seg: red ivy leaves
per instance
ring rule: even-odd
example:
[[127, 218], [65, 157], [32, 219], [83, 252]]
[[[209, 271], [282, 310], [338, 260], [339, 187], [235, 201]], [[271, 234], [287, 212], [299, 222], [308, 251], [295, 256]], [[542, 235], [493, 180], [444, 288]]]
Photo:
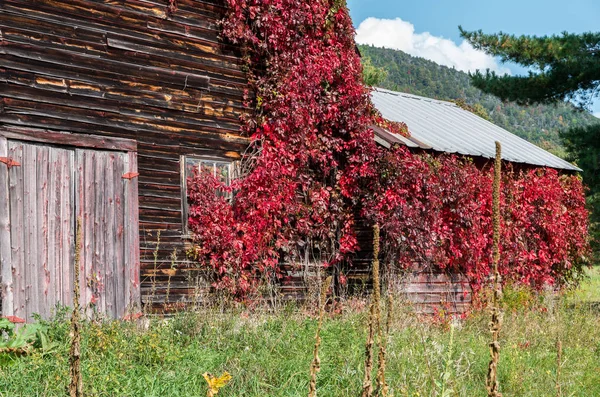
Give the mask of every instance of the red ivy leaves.
[[373, 123], [368, 90], [362, 85], [360, 60], [355, 49], [354, 30], [346, 8], [340, 1], [317, 0], [309, 2], [302, 0], [228, 0], [229, 12], [223, 23], [223, 35], [230, 40], [242, 44], [247, 50], [251, 68], [249, 77], [256, 96], [254, 117], [246, 122], [244, 127], [260, 154], [255, 158], [251, 172], [236, 184], [236, 196], [231, 206], [220, 198], [210, 197], [218, 187], [209, 176], [193, 178], [189, 183], [190, 225], [197, 242], [196, 254], [199, 260], [215, 269], [218, 277], [217, 287], [226, 288], [235, 295], [242, 296], [252, 289], [256, 280], [265, 274], [277, 275], [279, 258], [313, 247], [321, 254], [322, 264], [326, 266], [337, 262], [357, 248], [352, 226], [352, 203], [359, 201], [361, 177], [375, 174], [373, 164], [377, 150], [372, 133], [367, 127]]
[[[370, 220], [379, 222], [386, 235], [384, 246], [397, 265], [408, 268], [414, 262], [467, 274], [475, 287], [481, 286], [489, 273], [491, 236], [491, 174], [455, 156], [414, 155], [402, 147], [388, 152], [377, 149], [369, 126], [375, 124], [406, 136], [406, 124], [386, 122], [372, 107], [368, 91], [362, 84], [360, 60], [355, 48], [353, 27], [346, 8], [341, 0], [228, 0], [229, 10], [223, 25], [224, 37], [246, 48], [250, 69], [249, 78], [256, 96], [250, 106], [256, 108], [256, 113], [246, 120], [243, 129], [250, 136], [257, 151], [251, 171], [231, 187], [237, 193], [231, 203], [214, 193], [224, 187], [210, 175], [199, 175], [189, 180], [190, 227], [196, 240], [195, 252], [197, 260], [215, 270], [216, 286], [242, 298], [254, 289], [259, 278], [277, 276], [281, 258], [291, 258], [310, 248], [320, 253], [323, 267], [339, 262], [358, 249], [353, 230], [353, 207], [360, 204]], [[503, 200], [505, 209], [502, 271], [505, 277], [537, 286], [545, 282], [567, 281], [587, 253], [587, 225], [581, 182], [577, 177], [561, 177], [553, 170], [506, 174]]]
[[[467, 276], [476, 291], [485, 282], [490, 273], [492, 236], [491, 213], [491, 189], [492, 171], [485, 167], [481, 170], [472, 163], [452, 155], [433, 156], [412, 154], [404, 148], [398, 148], [382, 156], [380, 186], [373, 205], [366, 212], [369, 217], [378, 221], [386, 235], [384, 242], [391, 261], [402, 269], [416, 266], [461, 273]], [[515, 172], [510, 168], [503, 173], [502, 198], [503, 222], [501, 232], [501, 259], [500, 270], [505, 279], [539, 288], [547, 284], [568, 283], [578, 274], [589, 253], [586, 210], [581, 179], [576, 176], [559, 175], [554, 169], [539, 169]]]

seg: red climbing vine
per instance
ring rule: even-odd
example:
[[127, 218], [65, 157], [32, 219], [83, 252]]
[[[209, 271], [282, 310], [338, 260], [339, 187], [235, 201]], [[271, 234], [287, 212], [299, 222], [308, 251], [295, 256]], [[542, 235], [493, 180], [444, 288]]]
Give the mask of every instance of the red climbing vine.
[[[489, 172], [455, 156], [436, 156], [412, 154], [407, 149], [382, 150], [376, 146], [370, 126], [375, 124], [404, 135], [408, 133], [405, 124], [385, 122], [374, 110], [362, 81], [360, 58], [356, 51], [352, 24], [344, 0], [228, 0], [229, 11], [223, 23], [223, 37], [245, 49], [253, 95], [248, 98], [247, 106], [254, 111], [244, 119], [243, 129], [252, 139], [251, 149], [244, 161], [252, 167], [228, 188], [208, 174], [200, 174], [188, 180], [190, 212], [189, 225], [196, 243], [193, 252], [197, 260], [213, 269], [216, 275], [215, 285], [241, 298], [253, 290], [261, 279], [277, 277], [281, 261], [297, 262], [307, 254], [325, 267], [338, 264], [359, 248], [353, 230], [353, 208], [364, 208], [364, 216], [381, 224], [392, 264], [405, 268], [415, 261], [467, 274], [476, 286], [481, 284], [489, 273], [491, 184]], [[510, 209], [505, 218], [503, 274], [532, 285], [566, 279], [587, 254], [586, 214], [583, 205], [583, 189], [578, 178], [560, 176], [552, 169], [507, 175], [504, 202]], [[215, 192], [219, 190], [232, 192], [233, 200]]]
[[[380, 164], [380, 185], [375, 194], [375, 203], [366, 212], [369, 217], [378, 221], [386, 235], [384, 242], [389, 261], [397, 269], [409, 269], [414, 266], [465, 274], [476, 291], [486, 281], [490, 273], [492, 236], [491, 214], [492, 192], [492, 169], [486, 166], [478, 167], [470, 161], [454, 155], [414, 155], [404, 148], [397, 148], [382, 156]], [[516, 171], [509, 165], [503, 174], [501, 203], [503, 216], [501, 231], [501, 256], [500, 271], [504, 279], [540, 288], [548, 284], [566, 284], [577, 280], [589, 254], [587, 212], [585, 208], [584, 189], [579, 176], [561, 175], [555, 170], [544, 168]]]
[[253, 139], [252, 167], [249, 173], [235, 183], [235, 201], [230, 205], [222, 198], [214, 197], [214, 190], [221, 187], [208, 176], [194, 178], [190, 183], [190, 226], [198, 243], [195, 252], [198, 259], [211, 265], [219, 276], [216, 284], [241, 297], [250, 290], [262, 275], [277, 276], [278, 264], [283, 257], [294, 262], [307, 251], [325, 266], [333, 265], [357, 248], [352, 227], [352, 204], [359, 201], [361, 181], [375, 176], [374, 160], [377, 152], [372, 133], [368, 128], [373, 118], [368, 91], [362, 84], [360, 60], [355, 48], [353, 27], [344, 2], [339, 0], [228, 0], [229, 12], [223, 23], [223, 34], [227, 39], [244, 47], [250, 64], [249, 78], [255, 94], [254, 99], [247, 104], [256, 111], [245, 122], [244, 129]]

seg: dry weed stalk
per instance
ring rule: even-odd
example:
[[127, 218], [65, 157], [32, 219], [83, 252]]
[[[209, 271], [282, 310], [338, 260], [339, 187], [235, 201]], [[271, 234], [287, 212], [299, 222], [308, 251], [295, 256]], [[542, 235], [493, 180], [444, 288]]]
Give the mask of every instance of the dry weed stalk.
[[315, 338], [315, 342], [313, 355], [313, 359], [310, 370], [309, 397], [317, 397], [316, 384], [316, 380], [317, 374], [320, 370], [320, 359], [318, 355], [319, 349], [321, 342], [320, 332], [321, 332], [327, 297], [327, 291], [329, 290], [333, 277], [329, 276], [322, 285], [319, 302], [319, 318]]
[[562, 295], [559, 295], [559, 301], [555, 305], [556, 316], [557, 332], [556, 346], [557, 352], [556, 367], [556, 381], [555, 379], [556, 395], [558, 397], [562, 397], [561, 376], [562, 354], [562, 344], [560, 322], [560, 314], [562, 299]]
[[[382, 336], [380, 336], [380, 343], [378, 361], [377, 384], [375, 391], [375, 395], [380, 395], [384, 397], [388, 396], [389, 389], [385, 379], [386, 360], [387, 348], [387, 343], [389, 336], [393, 314], [393, 298], [391, 292], [388, 293], [387, 313], [385, 328]], [[381, 333], [381, 325], [380, 328], [380, 335]]]
[[493, 223], [493, 254], [492, 258], [493, 264], [493, 279], [492, 314], [490, 324], [490, 331], [492, 335], [492, 340], [489, 345], [491, 357], [489, 364], [486, 382], [488, 397], [501, 397], [499, 390], [499, 384], [497, 375], [497, 371], [500, 352], [500, 348], [498, 339], [502, 323], [502, 313], [499, 306], [502, 295], [502, 286], [498, 269], [500, 257], [499, 249], [500, 239], [500, 194], [501, 172], [501, 146], [500, 142], [496, 141], [496, 153], [494, 169], [493, 192], [492, 217]]
[[372, 370], [373, 366], [373, 346], [374, 342], [375, 320], [375, 305], [373, 300], [370, 305], [368, 327], [368, 334], [366, 343], [365, 348], [365, 373], [363, 383], [362, 397], [371, 397], [373, 392], [371, 377]]
[[81, 349], [80, 311], [80, 293], [79, 288], [80, 266], [82, 235], [82, 223], [81, 218], [77, 218], [77, 222], [74, 271], [73, 294], [73, 311], [71, 321], [71, 331], [70, 333], [71, 343], [69, 355], [69, 364], [70, 376], [69, 393], [70, 397], [82, 397]]
[[168, 276], [166, 293], [165, 300], [163, 306], [164, 309], [166, 310], [168, 307], [170, 296], [171, 284], [172, 276], [176, 273], [177, 259], [177, 248], [174, 248], [174, 249], [170, 256], [171, 261], [170, 266], [168, 270]]
[[[365, 375], [363, 383], [363, 388], [362, 397], [371, 397], [373, 394], [373, 388], [371, 380], [371, 374], [373, 366], [373, 358], [374, 354], [373, 350], [375, 330], [377, 334], [378, 346], [381, 346], [383, 338], [381, 323], [380, 294], [381, 294], [379, 260], [380, 244], [380, 229], [378, 224], [373, 225], [373, 261], [372, 265], [373, 287], [373, 294], [369, 317], [369, 332], [366, 345], [365, 370]], [[380, 348], [378, 355], [378, 369], [376, 378], [377, 384], [376, 391], [377, 395], [380, 391], [387, 390], [384, 374], [385, 368], [385, 357], [383, 357], [383, 369], [382, 366], [382, 353]]]
[[153, 251], [153, 270], [151, 284], [151, 291], [149, 300], [144, 307], [146, 314], [151, 312], [154, 301], [155, 301], [157, 285], [157, 279], [158, 265], [159, 253], [161, 233], [160, 229], [157, 233], [157, 239], [155, 247]]

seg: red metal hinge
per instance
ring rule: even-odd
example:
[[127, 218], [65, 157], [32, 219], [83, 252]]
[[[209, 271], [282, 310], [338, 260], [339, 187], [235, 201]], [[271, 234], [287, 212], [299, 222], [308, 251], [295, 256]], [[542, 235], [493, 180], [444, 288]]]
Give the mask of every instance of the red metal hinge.
[[5, 317], [0, 317], [1, 318], [7, 319], [10, 322], [15, 324], [20, 323], [25, 323], [26, 321], [25, 319], [15, 316], [3, 316]]
[[139, 173], [133, 172], [128, 172], [121, 177], [124, 179], [128, 179], [130, 180], [139, 176]]
[[2, 163], [6, 164], [8, 168], [10, 168], [14, 166], [20, 166], [21, 164], [11, 158], [7, 157], [0, 157], [0, 163]]

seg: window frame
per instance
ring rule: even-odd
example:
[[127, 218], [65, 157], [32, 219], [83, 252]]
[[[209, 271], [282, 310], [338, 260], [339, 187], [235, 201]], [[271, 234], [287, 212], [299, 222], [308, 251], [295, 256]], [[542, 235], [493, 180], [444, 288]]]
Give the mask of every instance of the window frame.
[[[200, 165], [203, 162], [212, 162], [216, 164], [226, 164], [229, 169], [229, 179], [227, 185], [231, 185], [232, 181], [237, 178], [237, 171], [239, 167], [239, 161], [231, 158], [211, 155], [206, 155], [187, 154], [183, 155], [180, 155], [181, 190], [181, 194], [182, 204], [181, 208], [182, 214], [182, 234], [184, 238], [189, 239], [192, 237], [188, 226], [189, 208], [187, 193], [187, 165], [190, 160], [195, 160], [197, 163], [195, 167]], [[230, 193], [227, 198], [231, 201], [232, 195]], [[216, 171], [216, 166], [212, 174], [215, 175]]]

